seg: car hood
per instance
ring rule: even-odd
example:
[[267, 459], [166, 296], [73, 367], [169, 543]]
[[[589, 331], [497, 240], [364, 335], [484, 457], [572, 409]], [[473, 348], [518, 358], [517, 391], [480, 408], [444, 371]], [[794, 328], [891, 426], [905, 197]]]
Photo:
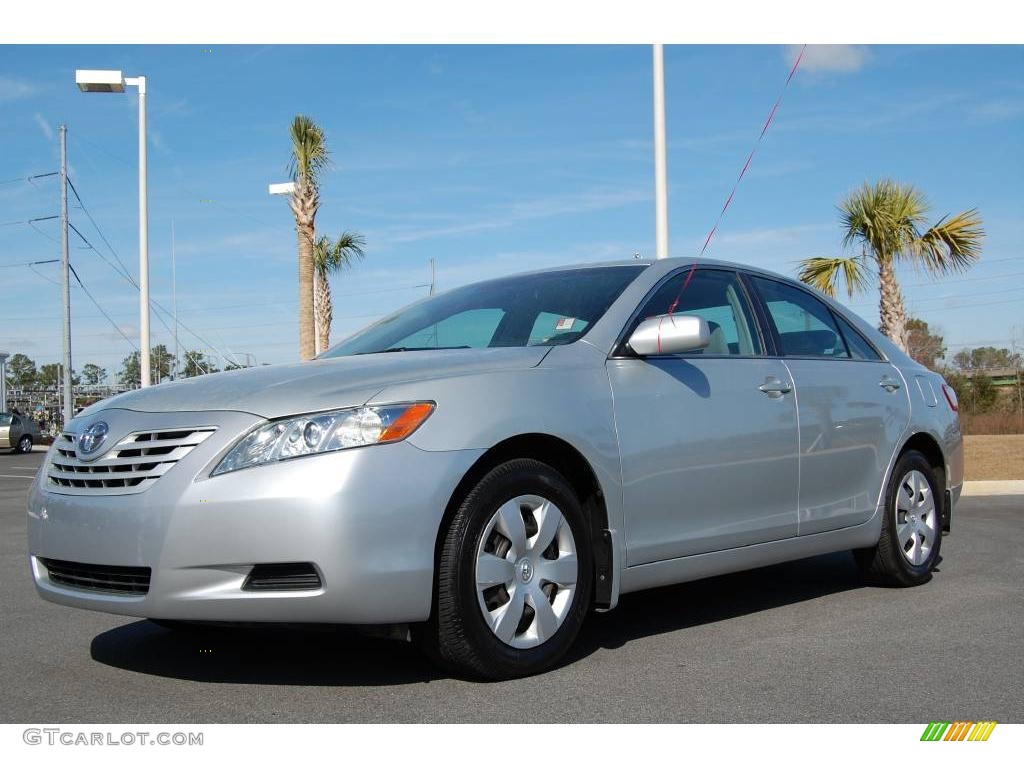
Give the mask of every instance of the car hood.
[[[92, 406], [90, 412], [113, 407], [146, 412], [236, 410], [270, 418], [315, 411], [361, 405], [389, 385], [489, 372], [535, 367], [542, 361], [550, 347], [526, 347], [397, 352], [312, 360], [305, 363], [268, 366], [212, 374], [127, 392]], [[429, 389], [424, 389], [423, 398], [430, 398]]]

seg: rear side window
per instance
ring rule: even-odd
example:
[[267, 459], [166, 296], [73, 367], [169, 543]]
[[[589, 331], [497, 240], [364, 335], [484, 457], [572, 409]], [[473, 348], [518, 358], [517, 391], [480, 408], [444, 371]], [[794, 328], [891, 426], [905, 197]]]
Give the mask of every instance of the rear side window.
[[753, 276], [752, 280], [764, 302], [769, 316], [774, 326], [781, 346], [780, 353], [786, 356], [838, 358], [848, 359], [850, 355], [832, 313], [824, 303], [805, 291], [773, 280]]
[[699, 316], [707, 321], [712, 336], [708, 347], [683, 354], [690, 356], [748, 356], [761, 354], [761, 345], [750, 318], [748, 305], [736, 274], [728, 271], [711, 269], [697, 269], [691, 274], [687, 268], [664, 283], [644, 305], [629, 331], [630, 334], [640, 322], [650, 317], [667, 314]]
[[856, 360], [879, 361], [882, 359], [877, 352], [851, 324], [835, 313], [834, 317], [842, 333], [852, 358]]

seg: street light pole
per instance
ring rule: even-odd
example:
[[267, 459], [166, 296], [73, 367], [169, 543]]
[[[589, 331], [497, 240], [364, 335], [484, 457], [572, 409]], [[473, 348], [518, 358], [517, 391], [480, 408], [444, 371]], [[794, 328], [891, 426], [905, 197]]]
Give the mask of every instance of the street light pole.
[[137, 85], [139, 101], [138, 137], [139, 177], [139, 261], [140, 319], [140, 347], [141, 387], [149, 387], [151, 382], [150, 355], [151, 351], [150, 338], [150, 304], [148, 242], [148, 207], [146, 78], [141, 76], [125, 78], [126, 85]]
[[74, 416], [74, 410], [71, 373], [72, 369], [71, 356], [71, 337], [69, 265], [67, 172], [67, 163], [66, 126], [62, 124], [59, 128], [61, 165], [60, 170], [60, 185], [61, 203], [60, 212], [61, 234], [62, 295], [63, 303], [63, 373], [62, 380], [64, 425], [67, 425]]
[[150, 317], [148, 235], [147, 145], [146, 138], [146, 80], [145, 76], [125, 77], [120, 70], [76, 70], [76, 83], [82, 92], [124, 93], [125, 86], [134, 86], [138, 89], [139, 99], [138, 140], [139, 174], [139, 277], [140, 311], [140, 381], [142, 388], [151, 384], [150, 357]]
[[657, 259], [668, 258], [667, 168], [666, 145], [663, 49], [662, 44], [653, 44], [653, 95], [655, 174], [655, 203], [656, 245], [655, 254]]

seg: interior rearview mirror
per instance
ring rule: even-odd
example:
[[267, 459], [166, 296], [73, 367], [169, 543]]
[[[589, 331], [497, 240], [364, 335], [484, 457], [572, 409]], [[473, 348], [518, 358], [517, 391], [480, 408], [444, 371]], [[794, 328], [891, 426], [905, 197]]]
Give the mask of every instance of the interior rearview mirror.
[[674, 354], [706, 348], [710, 342], [710, 330], [706, 320], [697, 316], [675, 314], [651, 316], [640, 323], [629, 338], [628, 344], [638, 356], [648, 356]]

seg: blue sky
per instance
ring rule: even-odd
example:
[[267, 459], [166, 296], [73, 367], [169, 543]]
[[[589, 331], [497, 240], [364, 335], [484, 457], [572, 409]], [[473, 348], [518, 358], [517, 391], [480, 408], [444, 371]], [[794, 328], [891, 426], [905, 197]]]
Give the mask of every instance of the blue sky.
[[[153, 298], [170, 307], [170, 222], [176, 225], [179, 315], [183, 323], [218, 348], [272, 363], [297, 360], [294, 228], [285, 200], [267, 196], [267, 182], [286, 180], [288, 121], [298, 112], [314, 117], [326, 129], [335, 166], [324, 180], [318, 230], [328, 233], [355, 228], [367, 237], [367, 260], [335, 279], [335, 340], [424, 293], [430, 257], [437, 260], [439, 288], [548, 265], [653, 255], [650, 50], [644, 46], [263, 46], [228, 47], [166, 46], [1, 46], [0, 62], [0, 182], [57, 169], [56, 125], [67, 122], [71, 178], [108, 241], [133, 272], [137, 269], [136, 96], [80, 93], [74, 85], [74, 68], [115, 68], [149, 77], [151, 274]], [[950, 346], [1024, 343], [1024, 47], [811, 47], [707, 255], [792, 273], [797, 259], [840, 252], [836, 202], [864, 180], [887, 175], [919, 185], [933, 202], [935, 216], [977, 206], [988, 230], [982, 262], [963, 281], [934, 282], [908, 269], [901, 274], [909, 310], [942, 329]], [[665, 48], [672, 255], [695, 255], [723, 203], [789, 70], [793, 48], [765, 46], [672, 46]], [[0, 347], [51, 363], [60, 355], [60, 292], [57, 265], [6, 268], [2, 265], [59, 257], [57, 222], [8, 224], [58, 212], [58, 187], [53, 178], [0, 184], [0, 273], [6, 299], [0, 309]], [[72, 261], [89, 290], [129, 338], [138, 338], [137, 293], [72, 234]], [[131, 348], [76, 286], [72, 289], [75, 368], [94, 361], [114, 372]], [[72, 206], [71, 221], [108, 259], [112, 258], [84, 212]], [[848, 303], [874, 322], [877, 294], [868, 292]], [[154, 318], [153, 343], [171, 343], [168, 331]], [[206, 345], [183, 331], [182, 347], [202, 348]]]

